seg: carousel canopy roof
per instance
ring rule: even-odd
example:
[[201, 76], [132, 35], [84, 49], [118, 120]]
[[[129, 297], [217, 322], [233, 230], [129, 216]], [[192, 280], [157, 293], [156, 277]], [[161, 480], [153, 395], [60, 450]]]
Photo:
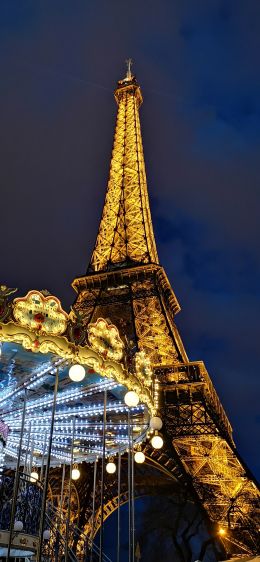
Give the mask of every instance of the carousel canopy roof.
[[[106, 320], [100, 318], [88, 327], [87, 338], [83, 341], [79, 319], [70, 320], [55, 297], [31, 290], [26, 297], [2, 304], [2, 315], [8, 305], [9, 313], [0, 324], [1, 355], [0, 360], [0, 432], [5, 448], [5, 465], [12, 466], [16, 460], [22, 431], [22, 464], [30, 459], [33, 466], [41, 465], [46, 454], [47, 445], [49, 441], [54, 394], [55, 376], [58, 368], [58, 386], [52, 447], [51, 464], [55, 466], [65, 462], [70, 462], [72, 442], [74, 461], [94, 461], [102, 452], [104, 397], [105, 390], [107, 395], [106, 436], [106, 453], [109, 457], [120, 450], [124, 451], [129, 445], [128, 422], [128, 414], [129, 410], [124, 401], [124, 397], [128, 389], [137, 391], [141, 402], [131, 410], [131, 422], [133, 441], [143, 440], [149, 424], [149, 414], [154, 408], [150, 389], [151, 379], [151, 368], [142, 353], [136, 354], [136, 360], [131, 362], [134, 367], [129, 374], [124, 367], [125, 346], [116, 327]], [[85, 378], [80, 382], [73, 382], [69, 376], [69, 370], [72, 364], [79, 364], [85, 367]], [[24, 400], [26, 400], [25, 421], [22, 428], [22, 419]], [[83, 344], [79, 345], [75, 337]]]

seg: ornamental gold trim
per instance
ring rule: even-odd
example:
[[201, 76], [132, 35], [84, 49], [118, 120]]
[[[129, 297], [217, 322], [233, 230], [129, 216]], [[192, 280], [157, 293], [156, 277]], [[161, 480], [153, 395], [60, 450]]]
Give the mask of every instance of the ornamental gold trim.
[[73, 363], [79, 363], [92, 369], [102, 376], [114, 380], [118, 383], [124, 385], [127, 389], [136, 391], [139, 397], [140, 401], [146, 405], [152, 414], [156, 411], [151, 391], [145, 387], [142, 380], [140, 380], [136, 374], [129, 373], [122, 364], [112, 359], [107, 359], [91, 347], [87, 346], [77, 346], [68, 341], [66, 337], [61, 335], [40, 334], [26, 327], [11, 321], [7, 323], [0, 323], [0, 342], [4, 342], [9, 343], [13, 342], [21, 345], [25, 349], [37, 353], [51, 353]]
[[67, 313], [62, 309], [61, 304], [58, 298], [52, 295], [45, 296], [41, 291], [30, 290], [25, 297], [13, 299], [13, 315], [16, 321], [23, 326], [38, 331], [36, 332], [56, 335], [64, 333], [67, 327], [68, 319]]

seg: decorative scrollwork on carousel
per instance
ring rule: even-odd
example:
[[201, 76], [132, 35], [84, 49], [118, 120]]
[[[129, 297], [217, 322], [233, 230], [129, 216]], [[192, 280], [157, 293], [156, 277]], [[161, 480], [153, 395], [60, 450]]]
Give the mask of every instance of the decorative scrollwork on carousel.
[[[117, 382], [138, 393], [140, 400], [146, 404], [153, 414], [155, 409], [151, 388], [151, 374], [149, 361], [141, 351], [135, 360], [135, 346], [131, 350], [131, 361], [129, 361], [129, 351], [127, 343], [122, 340], [118, 329], [109, 319], [98, 318], [95, 323], [89, 324], [87, 330], [83, 327], [81, 315], [73, 310], [69, 316], [62, 308], [60, 301], [46, 290], [40, 291], [32, 290], [24, 297], [15, 299], [9, 303], [10, 313], [6, 321], [0, 321], [0, 342], [13, 342], [22, 345], [23, 349], [45, 354], [50, 353], [62, 358], [66, 361], [78, 363], [98, 373], [103, 377], [113, 378]], [[2, 302], [16, 290], [8, 288], [2, 289]]]
[[87, 334], [85, 326], [84, 327], [82, 316], [78, 310], [74, 309], [74, 307], [71, 307], [71, 312], [67, 330], [68, 337], [71, 342], [78, 346], [80, 345], [84, 345], [84, 344], [86, 340], [86, 336]]
[[91, 346], [96, 351], [102, 354], [103, 358], [111, 359], [115, 361], [120, 361], [123, 356], [124, 344], [121, 338], [118, 330], [113, 324], [102, 318], [98, 318], [96, 322], [89, 325], [87, 329], [89, 342]]
[[17, 288], [9, 288], [5, 285], [0, 285], [0, 322], [3, 322], [7, 320], [11, 314], [12, 310], [12, 304], [9, 300], [10, 295], [14, 294], [17, 290]]
[[35, 331], [40, 334], [59, 335], [63, 334], [67, 328], [68, 316], [66, 312], [62, 310], [60, 302], [57, 298], [51, 295], [46, 296], [38, 291], [29, 291], [25, 297], [15, 299], [13, 305], [13, 314], [15, 319], [20, 325]]

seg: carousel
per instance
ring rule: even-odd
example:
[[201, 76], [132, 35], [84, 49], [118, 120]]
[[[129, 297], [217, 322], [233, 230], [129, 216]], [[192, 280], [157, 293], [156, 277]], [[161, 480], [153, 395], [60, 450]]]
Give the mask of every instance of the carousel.
[[[82, 561], [109, 560], [103, 548], [104, 506], [104, 485], [107, 478], [117, 478], [120, 511], [120, 474], [122, 457], [127, 458], [129, 519], [129, 545], [131, 560], [135, 560], [134, 545], [134, 464], [146, 461], [142, 450], [148, 438], [153, 448], [162, 448], [163, 442], [160, 432], [162, 423], [158, 415], [157, 393], [149, 360], [142, 351], [136, 352], [131, 343], [121, 337], [119, 330], [106, 318], [97, 318], [85, 328], [79, 316], [72, 309], [69, 315], [62, 309], [60, 301], [46, 291], [30, 291], [24, 298], [14, 298], [15, 290], [2, 285], [0, 289], [0, 547], [0, 560], [7, 562], [25, 560]], [[92, 475], [92, 511], [87, 530], [77, 525], [80, 502], [77, 483], [85, 472]]]

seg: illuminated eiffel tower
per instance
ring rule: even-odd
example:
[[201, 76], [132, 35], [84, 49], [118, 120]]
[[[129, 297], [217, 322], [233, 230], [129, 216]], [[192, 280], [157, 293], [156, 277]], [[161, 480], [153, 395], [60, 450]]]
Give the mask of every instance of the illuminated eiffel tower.
[[[166, 475], [170, 475], [179, 481], [179, 485], [189, 490], [195, 502], [199, 502], [229, 553], [246, 554], [258, 552], [257, 542], [259, 535], [259, 490], [256, 482], [239, 455], [233, 442], [231, 426], [205, 367], [202, 361], [190, 362], [175, 324], [175, 315], [179, 312], [180, 307], [163, 267], [159, 263], [150, 212], [139, 116], [139, 109], [143, 101], [140, 88], [131, 71], [131, 60], [128, 64], [126, 77], [118, 82], [115, 94], [118, 109], [109, 178], [103, 211], [95, 246], [86, 275], [75, 279], [72, 285], [78, 295], [73, 309], [86, 325], [100, 317], [108, 318], [116, 325], [127, 341], [129, 361], [134, 350], [143, 350], [150, 358], [154, 372], [154, 387], [158, 403], [158, 411], [164, 422], [163, 430], [165, 441], [164, 449], [157, 451], [146, 445], [145, 451], [147, 463], [155, 465]], [[116, 508], [116, 489], [111, 489], [106, 499], [105, 518]]]

